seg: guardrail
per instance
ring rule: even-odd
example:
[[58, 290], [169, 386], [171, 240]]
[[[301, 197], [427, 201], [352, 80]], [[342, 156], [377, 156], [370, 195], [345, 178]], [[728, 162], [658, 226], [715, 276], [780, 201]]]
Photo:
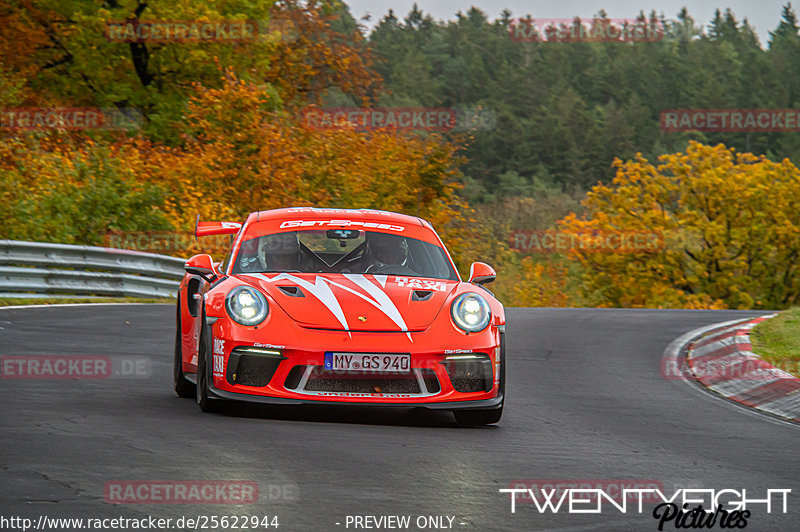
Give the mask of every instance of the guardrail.
[[62, 294], [125, 297], [174, 297], [180, 280], [184, 273], [184, 259], [162, 255], [121, 249], [74, 245], [6, 240], [0, 240], [0, 291], [7, 297], [28, 297], [32, 294]]

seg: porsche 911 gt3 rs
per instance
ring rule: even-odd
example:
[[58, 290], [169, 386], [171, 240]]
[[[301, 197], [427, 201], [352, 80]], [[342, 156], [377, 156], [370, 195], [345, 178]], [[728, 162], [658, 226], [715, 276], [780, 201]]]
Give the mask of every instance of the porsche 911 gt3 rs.
[[452, 410], [460, 424], [488, 424], [498, 422], [502, 414], [505, 389], [505, 317], [503, 307], [483, 285], [495, 279], [494, 269], [480, 262], [472, 263], [468, 282], [462, 281], [447, 250], [429, 222], [417, 217], [375, 210], [327, 209], [299, 207], [251, 213], [244, 222], [197, 222], [195, 236], [235, 234], [230, 252], [217, 264], [209, 255], [197, 255], [188, 260], [178, 294], [174, 373], [175, 390], [180, 397], [194, 397], [203, 411], [213, 411], [224, 400], [285, 404], [333, 404], [397, 406]]

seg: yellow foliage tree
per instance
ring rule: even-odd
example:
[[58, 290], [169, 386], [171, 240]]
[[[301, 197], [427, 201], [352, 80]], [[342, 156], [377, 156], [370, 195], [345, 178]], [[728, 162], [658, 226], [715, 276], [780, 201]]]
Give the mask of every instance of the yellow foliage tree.
[[800, 171], [788, 160], [776, 162], [747, 153], [739, 153], [722, 145], [712, 146], [691, 142], [685, 152], [661, 156], [657, 166], [640, 157], [624, 162], [615, 160], [616, 175], [611, 185], [598, 184], [589, 193], [584, 203], [588, 213], [581, 219], [572, 214], [558, 223], [566, 231], [601, 234], [624, 231], [645, 231], [662, 236], [664, 245], [657, 249], [627, 253], [574, 249], [570, 255], [585, 267], [583, 289], [592, 302], [600, 306], [678, 308], [781, 308], [798, 303], [800, 295]]

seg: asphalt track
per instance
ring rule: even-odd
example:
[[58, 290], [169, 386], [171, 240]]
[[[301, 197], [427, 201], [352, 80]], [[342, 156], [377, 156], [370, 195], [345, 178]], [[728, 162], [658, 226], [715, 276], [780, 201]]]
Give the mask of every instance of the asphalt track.
[[[178, 399], [170, 389], [174, 309], [166, 305], [121, 305], [0, 310], [0, 355], [102, 355], [118, 362], [145, 359], [149, 374], [91, 380], [0, 380], [0, 516], [101, 518], [151, 516], [165, 518], [206, 515], [278, 515], [281, 530], [346, 530], [347, 515], [410, 515], [413, 531], [417, 516], [453, 516], [455, 530], [657, 530], [651, 504], [640, 514], [605, 507], [602, 514], [539, 513], [532, 504], [520, 503], [512, 515], [508, 496], [497, 491], [520, 479], [648, 479], [660, 482], [668, 494], [681, 487], [746, 489], [754, 497], [776, 488], [792, 489], [787, 514], [755, 507], [746, 527], [751, 530], [797, 530], [800, 513], [800, 428], [728, 403], [679, 380], [663, 379], [659, 363], [666, 346], [686, 332], [712, 323], [760, 315], [756, 312], [565, 309], [511, 309], [508, 313], [508, 395], [504, 417], [497, 427], [458, 428], [449, 413], [398, 410], [242, 407], [219, 414], [202, 414], [192, 400]], [[104, 484], [121, 480], [204, 480], [251, 480], [259, 485], [259, 501], [248, 505], [110, 504], [104, 500]]]

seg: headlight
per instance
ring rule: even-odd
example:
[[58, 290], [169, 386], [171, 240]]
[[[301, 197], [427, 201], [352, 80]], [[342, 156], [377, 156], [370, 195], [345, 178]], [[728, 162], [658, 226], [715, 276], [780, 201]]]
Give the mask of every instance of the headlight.
[[226, 306], [228, 313], [233, 320], [243, 325], [250, 326], [256, 325], [260, 323], [266, 318], [269, 311], [269, 306], [263, 295], [255, 289], [245, 286], [238, 286], [230, 291], [226, 298]]
[[477, 332], [482, 330], [489, 324], [491, 313], [489, 305], [485, 299], [476, 293], [468, 292], [457, 297], [453, 302], [451, 308], [451, 315], [454, 323], [461, 329], [466, 332]]

